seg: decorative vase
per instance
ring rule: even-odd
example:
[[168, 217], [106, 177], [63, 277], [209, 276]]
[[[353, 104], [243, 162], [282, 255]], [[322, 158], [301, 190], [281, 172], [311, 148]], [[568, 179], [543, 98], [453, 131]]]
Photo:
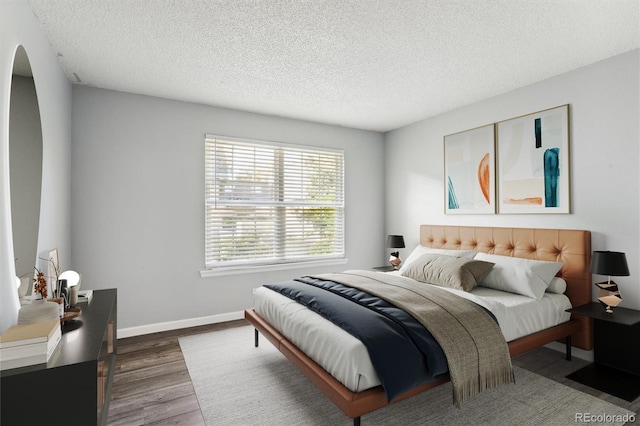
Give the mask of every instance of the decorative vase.
[[31, 303], [23, 305], [20, 309], [18, 315], [18, 324], [27, 324], [51, 320], [60, 318], [60, 304], [42, 299], [38, 299], [36, 300], [32, 300]]
[[77, 286], [72, 286], [70, 289], [70, 294], [69, 298], [70, 298], [69, 304], [72, 306], [77, 304], [78, 302], [78, 286], [76, 285]]

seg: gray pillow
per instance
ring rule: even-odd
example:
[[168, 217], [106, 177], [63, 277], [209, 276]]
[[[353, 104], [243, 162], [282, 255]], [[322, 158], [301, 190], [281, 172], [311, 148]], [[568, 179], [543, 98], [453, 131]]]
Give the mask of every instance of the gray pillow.
[[494, 263], [472, 259], [433, 254], [424, 254], [415, 261], [410, 264], [405, 270], [401, 271], [401, 275], [418, 281], [461, 290], [469, 292], [489, 273]]

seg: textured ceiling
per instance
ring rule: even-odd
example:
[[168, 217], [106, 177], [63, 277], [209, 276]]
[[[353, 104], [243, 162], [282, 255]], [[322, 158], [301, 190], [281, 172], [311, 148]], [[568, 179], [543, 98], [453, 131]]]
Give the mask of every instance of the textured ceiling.
[[640, 47], [640, 8], [638, 0], [489, 0], [483, 1], [419, 0], [217, 0], [28, 0], [72, 83], [384, 132], [465, 105]]

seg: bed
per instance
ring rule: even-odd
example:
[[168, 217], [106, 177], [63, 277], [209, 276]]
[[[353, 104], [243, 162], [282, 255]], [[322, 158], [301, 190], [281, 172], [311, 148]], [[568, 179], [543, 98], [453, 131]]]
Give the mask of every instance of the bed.
[[[562, 262], [563, 266], [557, 275], [566, 281], [565, 295], [574, 307], [591, 301], [591, 276], [589, 269], [591, 250], [590, 231], [578, 230], [453, 226], [422, 225], [420, 229], [420, 245], [437, 249], [473, 251], [517, 258]], [[338, 380], [329, 372], [331, 365], [325, 369], [292, 342], [296, 338], [286, 338], [285, 334], [292, 336], [288, 326], [282, 324], [269, 315], [270, 321], [259, 315], [254, 307], [245, 311], [245, 317], [256, 329], [256, 347], [259, 332], [273, 344], [339, 408], [358, 425], [361, 416], [394, 402], [435, 387], [449, 380], [446, 375], [434, 381], [419, 386], [388, 401], [383, 387], [376, 383], [374, 377], [370, 383], [351, 385], [345, 385], [345, 379]], [[529, 334], [525, 330], [505, 332], [505, 336], [511, 333], [508, 343], [508, 353], [512, 357], [554, 341], [564, 341], [567, 349], [567, 359], [570, 359], [571, 346], [587, 350], [592, 349], [591, 324], [588, 320], [579, 317], [570, 319]]]

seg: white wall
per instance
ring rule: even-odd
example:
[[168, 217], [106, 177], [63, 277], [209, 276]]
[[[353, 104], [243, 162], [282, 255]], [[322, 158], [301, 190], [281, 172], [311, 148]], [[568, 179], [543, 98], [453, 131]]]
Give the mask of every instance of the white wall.
[[[418, 242], [419, 224], [441, 224], [520, 227], [541, 227], [592, 230], [592, 249], [626, 252], [631, 276], [615, 278], [623, 296], [622, 306], [640, 309], [639, 194], [640, 190], [639, 167], [640, 160], [639, 147], [640, 138], [639, 109], [640, 85], [640, 51], [636, 50], [529, 86], [410, 125], [386, 134], [386, 228], [389, 233], [403, 234], [408, 247], [400, 253], [406, 257]], [[443, 183], [443, 136], [564, 104], [570, 104], [570, 123], [571, 215], [445, 215]]]
[[[251, 289], [265, 283], [282, 281], [304, 274], [375, 266], [384, 260], [380, 250], [384, 245], [384, 149], [383, 134], [242, 112], [225, 109], [81, 86], [73, 86], [72, 208], [72, 241], [74, 268], [81, 273], [84, 288], [118, 288], [119, 328], [141, 327], [147, 325], [236, 312], [252, 305]], [[199, 277], [204, 261], [204, 133], [340, 148], [345, 149], [346, 221], [346, 251], [349, 264], [206, 278]]]
[[38, 243], [39, 256], [47, 257], [48, 249], [58, 247], [63, 268], [70, 263], [70, 164], [71, 86], [60, 67], [56, 56], [27, 3], [22, 0], [1, 0], [0, 5], [0, 333], [17, 321], [18, 300], [14, 282], [15, 272], [11, 231], [9, 172], [9, 119], [10, 89], [14, 55], [18, 46], [23, 45], [30, 61], [39, 102], [42, 125], [43, 149], [43, 166], [41, 210]]

